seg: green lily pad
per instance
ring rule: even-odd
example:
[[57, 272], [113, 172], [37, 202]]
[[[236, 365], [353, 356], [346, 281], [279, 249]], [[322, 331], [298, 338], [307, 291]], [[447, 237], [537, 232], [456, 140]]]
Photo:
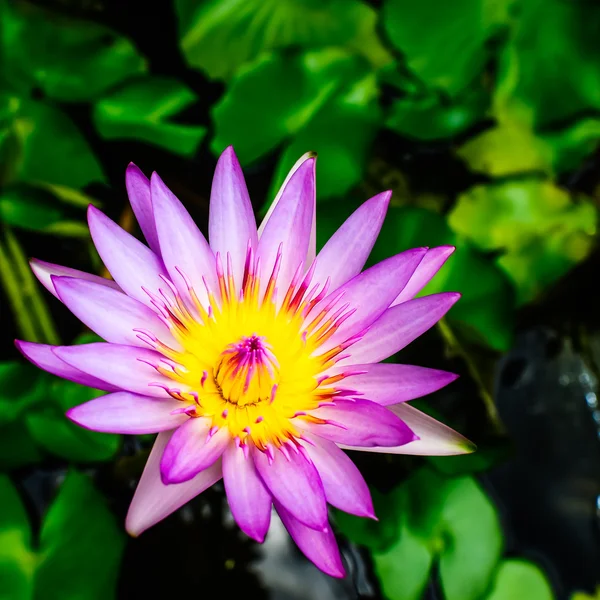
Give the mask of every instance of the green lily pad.
[[176, 0], [175, 4], [179, 23], [180, 45], [189, 64], [204, 71], [212, 78], [229, 78], [243, 65], [256, 59], [263, 52], [289, 47], [318, 48], [329, 46], [343, 46], [363, 54], [375, 65], [385, 64], [391, 58], [376, 36], [377, 12], [362, 1], [354, 0], [253, 0], [210, 0], [200, 3], [193, 0]]
[[500, 562], [490, 594], [486, 596], [486, 600], [512, 600], [516, 598], [526, 598], [530, 600], [554, 600], [554, 595], [545, 574], [534, 564], [525, 560], [511, 559]]
[[175, 115], [196, 101], [196, 96], [188, 87], [174, 79], [162, 77], [149, 77], [130, 81], [104, 97], [95, 104], [93, 116], [96, 127], [104, 139], [121, 139], [132, 138], [165, 148], [171, 152], [185, 156], [190, 156], [194, 154], [206, 133], [206, 128], [200, 126], [179, 124], [170, 120]]
[[4, 0], [0, 5], [0, 53], [3, 58], [3, 78], [12, 87], [28, 96], [33, 88], [53, 99], [69, 102], [79, 102], [94, 99], [115, 85], [135, 74], [145, 71], [145, 61], [130, 41], [104, 26], [96, 23], [68, 18], [25, 3], [10, 3]]

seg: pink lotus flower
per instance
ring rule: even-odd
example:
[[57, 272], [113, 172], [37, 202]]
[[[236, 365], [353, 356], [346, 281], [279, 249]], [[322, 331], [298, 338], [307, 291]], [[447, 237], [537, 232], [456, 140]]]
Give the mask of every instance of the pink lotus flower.
[[112, 393], [69, 410], [68, 417], [83, 427], [102, 432], [158, 435], [130, 507], [125, 528], [136, 536], [222, 478], [231, 510], [242, 531], [262, 543], [269, 527], [273, 505], [302, 552], [327, 574], [340, 577], [345, 574], [328, 518], [327, 503], [357, 516], [375, 517], [369, 491], [357, 468], [340, 448], [401, 454], [446, 455], [473, 451], [474, 446], [460, 435], [405, 402], [437, 390], [455, 379], [454, 374], [415, 366], [377, 363], [397, 352], [436, 323], [458, 299], [458, 293], [443, 293], [413, 299], [453, 252], [453, 247], [419, 248], [406, 251], [361, 272], [382, 225], [391, 194], [385, 191], [366, 202], [342, 225], [316, 257], [315, 157], [307, 154], [294, 166], [258, 231], [241, 169], [231, 147], [218, 160], [210, 200], [209, 245], [183, 206], [155, 173], [149, 181], [134, 164], [127, 169], [126, 182], [131, 204], [149, 246], [145, 246], [91, 205], [88, 224], [96, 248], [115, 281], [34, 259], [31, 266], [43, 285], [107, 343], [55, 347], [18, 341], [19, 350], [37, 366], [64, 378]]

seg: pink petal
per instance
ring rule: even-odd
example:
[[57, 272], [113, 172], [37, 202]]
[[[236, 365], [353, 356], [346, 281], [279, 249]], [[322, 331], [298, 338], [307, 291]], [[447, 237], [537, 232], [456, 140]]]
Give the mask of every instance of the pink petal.
[[97, 283], [69, 277], [52, 276], [55, 288], [60, 298], [73, 314], [92, 330], [107, 341], [112, 343], [147, 347], [146, 343], [141, 340], [136, 329], [146, 330], [172, 348], [179, 348], [178, 344], [168, 328], [155, 312], [145, 305], [121, 292]]
[[87, 281], [91, 281], [115, 290], [121, 290], [115, 281], [92, 274], [36, 259], [30, 259], [30, 265], [32, 270], [38, 279], [48, 291], [58, 298], [58, 296], [51, 278], [54, 275], [71, 277]]
[[[215, 257], [206, 240], [183, 205], [168, 188], [155, 172], [151, 179], [152, 200], [161, 252], [164, 263], [172, 279], [184, 296], [188, 295], [186, 278], [190, 283], [198, 297], [204, 304], [208, 298], [204, 279], [212, 291], [216, 289], [216, 280]], [[181, 274], [185, 275], [185, 280]]]
[[397, 454], [442, 456], [464, 454], [473, 452], [476, 448], [474, 444], [457, 432], [408, 404], [402, 403], [387, 408], [408, 424], [420, 438], [405, 445], [397, 447], [375, 447], [367, 448], [342, 445], [347, 449], [373, 452]]
[[336, 399], [333, 406], [326, 405], [308, 413], [327, 422], [322, 424], [308, 421], [300, 417], [297, 422], [298, 426], [318, 436], [337, 443], [361, 446], [397, 446], [413, 441], [416, 437], [409, 427], [386, 408], [367, 400], [358, 399], [354, 400]]
[[130, 535], [137, 536], [147, 529], [163, 519], [222, 478], [221, 464], [220, 460], [186, 483], [166, 485], [162, 483], [160, 475], [160, 462], [162, 454], [173, 433], [171, 432], [159, 433], [153, 447], [129, 508], [126, 520], [126, 529]]
[[88, 212], [88, 221], [92, 238], [102, 260], [114, 279], [125, 293], [147, 305], [151, 306], [151, 301], [144, 288], [155, 294], [160, 288], [166, 288], [165, 284], [160, 275], [167, 276], [160, 259], [145, 245], [125, 231], [96, 208], [90, 205]]
[[343, 381], [343, 385], [357, 391], [360, 397], [385, 406], [411, 400], [435, 392], [458, 378], [458, 375], [444, 371], [417, 366], [398, 364], [375, 363], [369, 364], [335, 367], [326, 372], [330, 376], [346, 372], [359, 374], [347, 376]]
[[281, 504], [275, 501], [275, 506], [283, 524], [298, 547], [308, 559], [312, 562], [321, 570], [332, 577], [343, 578], [345, 573], [338, 547], [331, 528], [321, 531], [310, 528], [305, 525], [288, 512]]
[[256, 223], [249, 195], [241, 168], [233, 149], [230, 145], [221, 155], [217, 164], [212, 184], [209, 217], [209, 239], [211, 248], [215, 254], [219, 252], [225, 264], [227, 253], [231, 258], [234, 279], [237, 289], [241, 288], [248, 244], [256, 249], [258, 242]]
[[358, 363], [374, 363], [385, 359], [399, 351], [434, 325], [444, 316], [456, 301], [460, 298], [460, 293], [448, 292], [417, 298], [390, 308], [372, 325], [363, 338], [349, 348], [350, 357], [340, 360], [338, 364], [343, 365]]
[[83, 345], [56, 347], [53, 350], [57, 357], [71, 366], [121, 389], [144, 395], [164, 398], [169, 397], [163, 387], [148, 384], [155, 382], [168, 388], [176, 388], [189, 391], [187, 387], [158, 373], [150, 364], [157, 365], [161, 364], [162, 355], [154, 351], [137, 347], [105, 343], [93, 343]]
[[231, 511], [236, 522], [244, 533], [259, 543], [263, 542], [270, 525], [272, 499], [267, 489], [258, 475], [252, 458], [245, 453], [242, 448], [238, 447], [234, 444], [230, 444], [225, 450], [223, 457], [223, 478], [228, 501]]
[[232, 441], [227, 427], [221, 428], [213, 435], [209, 435], [211, 424], [210, 419], [200, 418], [191, 418], [175, 431], [164, 451], [160, 466], [162, 479], [165, 484], [176, 484], [190, 480], [200, 472], [208, 468], [221, 457], [227, 445]]
[[312, 443], [305, 444], [305, 449], [318, 471], [324, 487], [327, 502], [341, 510], [359, 516], [375, 518], [373, 506], [369, 489], [360, 472], [349, 457], [332, 442], [305, 433], [305, 439]]
[[426, 253], [427, 248], [418, 248], [409, 250], [384, 260], [356, 276], [331, 294], [315, 307], [309, 316], [318, 314], [321, 306], [326, 304], [333, 295], [343, 294], [334, 307], [340, 307], [348, 303], [350, 309], [357, 309], [349, 318], [345, 320], [331, 338], [319, 347], [319, 354], [336, 346], [350, 337], [362, 331], [384, 313], [398, 293], [406, 284]]
[[130, 204], [144, 236], [150, 247], [157, 255], [160, 255], [160, 248], [156, 228], [151, 198], [150, 186], [150, 182], [140, 169], [134, 164], [130, 163], [127, 168], [126, 173], [126, 186], [129, 198]]
[[329, 278], [331, 292], [336, 289], [361, 272], [371, 252], [384, 220], [392, 193], [388, 191], [377, 195], [360, 206], [342, 225], [328, 241], [318, 255], [314, 274], [313, 281], [323, 283]]
[[160, 399], [124, 392], [117, 392], [86, 402], [67, 411], [67, 417], [79, 425], [95, 431], [135, 435], [156, 433], [160, 431], [167, 431], [179, 426], [190, 418], [184, 414], [170, 414], [182, 406], [182, 402], [171, 399]]
[[308, 457], [303, 454], [292, 449], [288, 449], [287, 456], [278, 448], [272, 454], [274, 458], [271, 462], [265, 452], [257, 451], [253, 453], [255, 465], [262, 480], [272, 495], [295, 517], [307, 526], [316, 529], [323, 529], [327, 527], [327, 511], [325, 495], [322, 484], [316, 469]]
[[284, 295], [299, 265], [306, 261], [308, 252], [315, 207], [315, 158], [309, 158], [300, 165], [290, 178], [284, 188], [279, 201], [270, 215], [266, 217], [259, 234], [258, 256], [261, 262], [261, 282], [264, 288], [273, 270], [280, 246], [283, 247], [277, 286]]
[[439, 247], [431, 248], [427, 253], [406, 286], [394, 301], [391, 306], [402, 303], [415, 297], [435, 275], [444, 264], [448, 258], [455, 250], [455, 246], [441, 246]]
[[60, 359], [53, 351], [57, 347], [48, 345], [16, 340], [15, 343], [19, 351], [31, 362], [38, 367], [48, 372], [70, 381], [104, 391], [117, 391], [119, 388], [108, 383], [102, 380], [87, 374], [73, 367]]

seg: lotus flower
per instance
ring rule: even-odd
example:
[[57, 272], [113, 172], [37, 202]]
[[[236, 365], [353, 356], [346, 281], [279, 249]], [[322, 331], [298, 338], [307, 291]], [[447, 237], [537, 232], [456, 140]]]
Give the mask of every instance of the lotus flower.
[[210, 200], [209, 243], [183, 206], [155, 172], [149, 181], [133, 163], [127, 168], [126, 183], [131, 205], [148, 245], [143, 244], [91, 205], [88, 214], [90, 232], [99, 254], [114, 281], [33, 259], [32, 267], [40, 282], [106, 343], [56, 347], [17, 341], [18, 347], [31, 362], [56, 375], [110, 393], [69, 410], [69, 419], [90, 430], [126, 434], [158, 434], [126, 517], [126, 530], [137, 536], [222, 478], [229, 504], [238, 526], [251, 538], [263, 542], [274, 507], [301, 551], [324, 572], [341, 578], [345, 572], [328, 518], [328, 504], [355, 515], [375, 518], [369, 490], [360, 473], [342, 449], [401, 454], [455, 454], [473, 451], [473, 445], [460, 435], [405, 402], [437, 390], [456, 378], [453, 374], [416, 366], [377, 363], [396, 353], [436, 323], [458, 299], [458, 293], [443, 293], [414, 298], [454, 251], [451, 246], [409, 249], [362, 271], [383, 222], [391, 192], [380, 193], [359, 207], [316, 255], [315, 188], [315, 156], [307, 154], [294, 166], [258, 230], [243, 175], [233, 149], [226, 149], [217, 163]]

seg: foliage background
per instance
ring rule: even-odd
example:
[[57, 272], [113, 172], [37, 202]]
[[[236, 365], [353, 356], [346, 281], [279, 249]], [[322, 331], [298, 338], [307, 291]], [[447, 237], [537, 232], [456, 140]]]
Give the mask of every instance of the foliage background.
[[[243, 590], [264, 598], [361, 598], [475, 600], [585, 598], [600, 580], [600, 553], [594, 504], [600, 495], [600, 414], [595, 394], [598, 368], [596, 281], [598, 277], [597, 223], [600, 194], [600, 4], [585, 0], [380, 0], [177, 0], [150, 5], [139, 0], [0, 1], [0, 255], [2, 335], [0, 351], [0, 599], [100, 599], [200, 595], [209, 587], [228, 597]], [[318, 594], [297, 576], [306, 572], [317, 582], [320, 576], [292, 552], [276, 563], [281, 550], [260, 549], [229, 527], [221, 490], [211, 490], [138, 540], [127, 540], [121, 523], [152, 439], [95, 434], [76, 427], [64, 418], [65, 410], [99, 394], [43, 373], [22, 360], [11, 343], [15, 337], [46, 343], [77, 343], [91, 339], [78, 322], [34, 280], [26, 261], [31, 256], [89, 271], [104, 272], [87, 233], [84, 210], [90, 201], [137, 234], [123, 185], [125, 165], [132, 160], [148, 174], [156, 169], [205, 229], [211, 178], [218, 153], [232, 143], [245, 169], [258, 216], [296, 159], [309, 149], [318, 151], [318, 217], [321, 244], [364, 199], [386, 188], [394, 189], [393, 202], [372, 262], [415, 245], [455, 244], [457, 252], [424, 293], [458, 289], [464, 297], [440, 325], [398, 359], [460, 372], [462, 379], [423, 404], [480, 444], [477, 455], [432, 460], [354, 456], [374, 491], [380, 521], [372, 524], [336, 513], [335, 520], [351, 575], [345, 583], [325, 582]], [[539, 354], [551, 370], [564, 368], [566, 347], [581, 362], [577, 389], [567, 399], [556, 392], [564, 382], [558, 372], [533, 418], [517, 401], [507, 413], [500, 401], [527, 369], [513, 358], [521, 335], [541, 327], [553, 331]], [[575, 485], [560, 479], [555, 447], [574, 439], [577, 452], [560, 454], [560, 469], [578, 474]], [[551, 494], [566, 500], [561, 511], [536, 510], [536, 501]], [[518, 474], [537, 483], [534, 491], [520, 488]], [[556, 402], [578, 418], [557, 419]]]

